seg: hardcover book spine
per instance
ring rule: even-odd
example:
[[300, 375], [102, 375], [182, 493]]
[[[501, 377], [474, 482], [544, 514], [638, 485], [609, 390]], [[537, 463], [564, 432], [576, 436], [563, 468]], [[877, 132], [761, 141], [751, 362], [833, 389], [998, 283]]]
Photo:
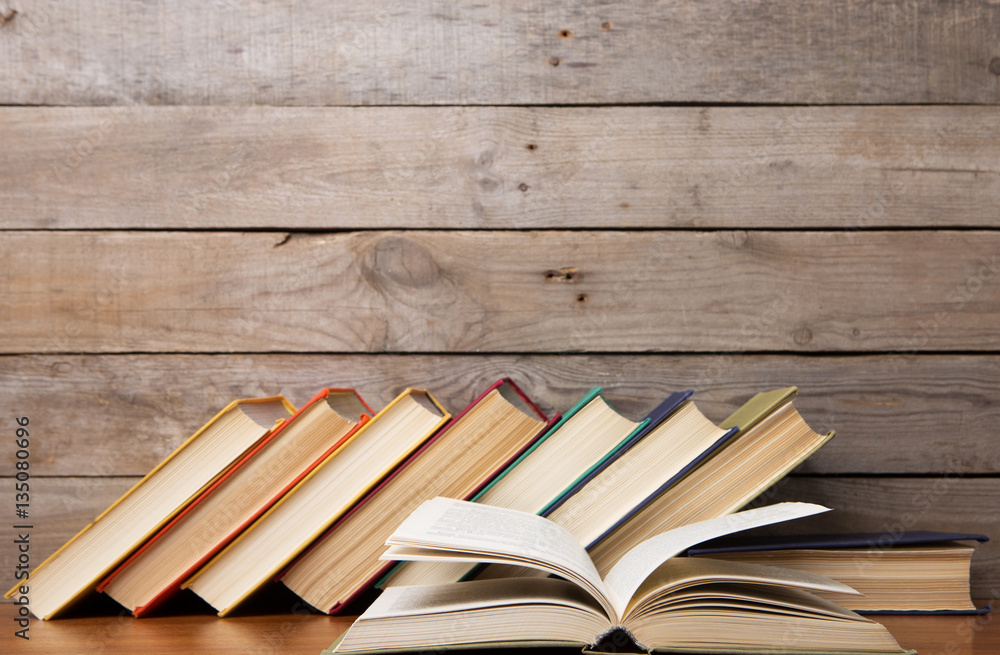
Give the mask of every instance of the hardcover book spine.
[[693, 394], [693, 390], [687, 390], [683, 392], [676, 392], [672, 394], [652, 411], [647, 417], [649, 421], [644, 427], [614, 453], [562, 495], [559, 499], [548, 506], [540, 515], [544, 517], [548, 516], [584, 487], [591, 480], [602, 472], [627, 451], [651, 432], [660, 424], [677, 410]]
[[739, 427], [733, 427], [712, 445], [700, 454], [686, 466], [679, 471], [645, 499], [633, 508], [612, 526], [591, 543], [586, 546], [589, 551], [637, 514], [656, 498], [682, 479], [719, 449], [725, 445], [739, 433]]

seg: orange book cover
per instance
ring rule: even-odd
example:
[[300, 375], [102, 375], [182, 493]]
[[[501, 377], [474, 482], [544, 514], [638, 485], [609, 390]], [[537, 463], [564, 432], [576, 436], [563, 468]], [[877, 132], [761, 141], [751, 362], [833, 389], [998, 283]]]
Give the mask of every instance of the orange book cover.
[[321, 462], [351, 438], [375, 413], [362, 397], [354, 389], [338, 388], [324, 388], [290, 417], [279, 425], [196, 498], [179, 514], [152, 537], [98, 585], [97, 591], [102, 592], [114, 578], [153, 544], [162, 537], [217, 489], [233, 476], [237, 471], [273, 441], [279, 438], [286, 428], [315, 403], [328, 398], [331, 393], [353, 393], [370, 414], [361, 414], [358, 423], [270, 498], [234, 530], [211, 548], [181, 575], [162, 590], [148, 603], [135, 609], [133, 613], [136, 617], [146, 616], [181, 589], [181, 584], [212, 558], [282, 497]]
[[[426, 390], [407, 388], [369, 421], [354, 432], [348, 441], [363, 438], [366, 431], [383, 417], [405, 397], [414, 393], [423, 394], [442, 414], [437, 424], [423, 435], [413, 435], [416, 437], [404, 453], [384, 470], [380, 471], [346, 506], [351, 508], [368, 493], [372, 487], [376, 485], [389, 475], [419, 447], [451, 419], [451, 414]], [[251, 525], [199, 569], [187, 580], [181, 584], [182, 590], [189, 587], [231, 549], [235, 547], [252, 532], [257, 524], [267, 520], [270, 515], [279, 511], [295, 496], [297, 491], [323, 470], [336, 457], [339, 447], [315, 467], [279, 500], [265, 512]], [[248, 591], [237, 601], [219, 611], [219, 616], [225, 616], [257, 589], [260, 585], [271, 579], [287, 566], [299, 553], [300, 548], [296, 550], [270, 572], [252, 589]], [[339, 512], [332, 516], [308, 538], [302, 547], [310, 543], [341, 515]]]

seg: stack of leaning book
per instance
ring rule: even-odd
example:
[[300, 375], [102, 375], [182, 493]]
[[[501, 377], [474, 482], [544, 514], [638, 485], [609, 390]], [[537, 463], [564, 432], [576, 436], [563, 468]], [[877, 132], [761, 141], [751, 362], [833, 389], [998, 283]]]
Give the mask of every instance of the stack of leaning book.
[[[266, 595], [282, 584], [320, 612], [335, 613], [362, 606], [381, 589], [384, 593], [357, 625], [387, 625], [399, 632], [391, 600], [424, 608], [403, 622], [425, 621], [432, 639], [441, 626], [426, 599], [407, 598], [412, 589], [436, 589], [459, 605], [480, 607], [469, 594], [503, 595], [523, 612], [521, 589], [542, 593], [552, 572], [572, 581], [566, 570], [511, 561], [509, 553], [447, 554], [384, 549], [398, 527], [410, 524], [432, 498], [452, 499], [498, 517], [530, 517], [578, 545], [589, 568], [589, 598], [563, 588], [578, 606], [602, 606], [600, 620], [614, 625], [585, 639], [580, 631], [568, 642], [595, 645], [627, 634], [633, 647], [645, 644], [624, 626], [634, 610], [614, 587], [615, 573], [653, 538], [731, 517], [834, 437], [813, 431], [794, 407], [795, 387], [757, 394], [718, 426], [705, 417], [691, 399], [692, 391], [673, 393], [638, 422], [620, 415], [595, 387], [562, 415], [547, 416], [510, 378], [495, 382], [454, 417], [427, 391], [409, 387], [377, 413], [353, 389], [324, 389], [297, 411], [282, 397], [234, 401], [31, 574], [31, 612], [43, 620], [64, 615], [94, 592], [104, 592], [138, 617], [149, 616], [174, 595], [194, 593], [225, 617], [255, 595]], [[698, 603], [732, 605], [731, 585], [761, 584], [762, 569], [786, 571], [766, 584], [783, 591], [759, 603], [818, 621], [879, 625], [841, 607], [862, 611], [977, 612], [969, 597], [970, 540], [985, 540], [981, 534], [912, 533], [871, 555], [873, 535], [826, 535], [787, 539], [734, 537], [730, 531], [704, 534], [681, 549], [691, 557], [665, 558], [657, 566], [726, 569], [696, 584]], [[870, 642], [843, 642], [845, 651], [901, 652], [868, 626]], [[357, 634], [334, 646], [338, 652], [384, 651], [388, 642], [356, 641]], [[836, 583], [793, 584], [797, 576], [827, 576], [866, 593], [846, 599]], [[726, 649], [740, 644], [662, 642], [656, 647]], [[801, 652], [819, 633], [785, 644], [786, 652]], [[488, 631], [475, 642], [495, 644], [510, 641]], [[402, 649], [444, 644], [437, 642], [402, 643]], [[658, 606], [668, 602], [654, 594], [641, 602]], [[712, 536], [727, 536], [722, 542], [698, 545]], [[743, 566], [757, 572], [727, 577]]]

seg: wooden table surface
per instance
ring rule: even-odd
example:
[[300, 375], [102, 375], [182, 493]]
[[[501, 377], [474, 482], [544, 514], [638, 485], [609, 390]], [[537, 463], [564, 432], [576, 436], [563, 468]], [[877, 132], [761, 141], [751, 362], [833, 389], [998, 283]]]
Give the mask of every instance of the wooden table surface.
[[[351, 618], [309, 614], [277, 614], [219, 619], [211, 615], [175, 616], [139, 620], [111, 615], [50, 621], [30, 621], [29, 642], [13, 637], [14, 606], [3, 604], [0, 624], [5, 626], [2, 640], [4, 653], [78, 653], [129, 654], [180, 653], [186, 655], [239, 653], [243, 655], [260, 653], [277, 654], [303, 653], [317, 655], [350, 625]], [[919, 655], [995, 655], [1000, 653], [1000, 623], [991, 615], [978, 616], [884, 616], [875, 618], [886, 625], [902, 646], [918, 650]]]

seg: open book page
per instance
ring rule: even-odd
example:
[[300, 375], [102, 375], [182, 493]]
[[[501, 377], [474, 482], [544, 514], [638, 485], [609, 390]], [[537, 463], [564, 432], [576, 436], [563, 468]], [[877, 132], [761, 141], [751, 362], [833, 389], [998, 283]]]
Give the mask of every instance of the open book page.
[[466, 583], [402, 587], [385, 590], [365, 613], [369, 617], [407, 616], [481, 609], [518, 604], [523, 605], [556, 604], [577, 608], [601, 616], [605, 616], [599, 604], [582, 589], [573, 583], [562, 580], [543, 578], [541, 579], [472, 581]]
[[630, 624], [647, 616], [680, 609], [708, 609], [712, 611], [750, 609], [754, 611], [799, 616], [819, 616], [862, 621], [864, 618], [830, 601], [796, 588], [774, 586], [718, 583], [701, 585], [672, 593], [631, 612], [626, 620]]
[[574, 583], [555, 579], [532, 579], [528, 580], [496, 580], [421, 586], [401, 586], [387, 589], [355, 622], [337, 645], [334, 652], [376, 652], [393, 649], [415, 652], [439, 653], [451, 646], [461, 646], [462, 652], [471, 652], [477, 644], [496, 646], [501, 642], [518, 642], [522, 646], [556, 645], [581, 647], [592, 642], [595, 635], [605, 632], [613, 627], [602, 607], [583, 589]]
[[406, 519], [385, 543], [392, 546], [381, 559], [406, 558], [408, 552], [421, 558], [427, 553], [411, 549], [440, 549], [452, 552], [440, 559], [457, 560], [469, 554], [469, 561], [491, 561], [531, 567], [549, 572], [576, 582], [598, 600], [612, 619], [621, 615], [615, 612], [608, 598], [605, 586], [583, 546], [565, 529], [539, 516], [498, 507], [439, 497], [425, 502]]
[[[643, 613], [663, 606], [679, 596], [689, 596], [695, 598], [721, 584], [738, 584], [735, 588], [744, 590], [745, 598], [755, 599], [758, 593], [763, 593], [762, 587], [796, 588], [805, 590], [860, 595], [857, 591], [844, 584], [818, 574], [763, 565], [685, 557], [671, 559], [659, 566], [640, 586], [626, 609], [623, 620], [637, 613]], [[710, 562], [707, 566], [701, 562]]]
[[622, 617], [628, 604], [642, 584], [649, 577], [667, 560], [694, 545], [711, 539], [741, 531], [828, 511], [827, 507], [806, 503], [780, 503], [775, 505], [758, 508], [683, 526], [648, 539], [632, 549], [616, 563], [605, 579], [605, 585], [614, 609], [614, 616]]

